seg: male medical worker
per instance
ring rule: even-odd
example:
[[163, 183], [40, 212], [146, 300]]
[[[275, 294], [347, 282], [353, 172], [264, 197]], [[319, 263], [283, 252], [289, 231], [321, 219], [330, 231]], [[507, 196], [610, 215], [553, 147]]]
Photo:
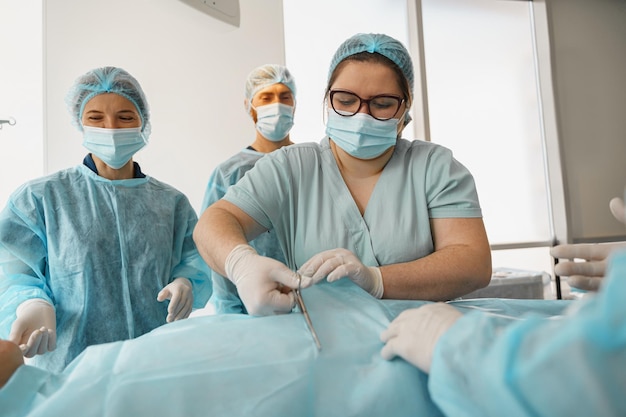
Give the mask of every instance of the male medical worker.
[[[264, 155], [285, 146], [293, 144], [289, 134], [294, 122], [296, 87], [294, 78], [285, 66], [268, 64], [256, 68], [250, 72], [246, 80], [244, 106], [255, 125], [255, 139], [250, 145], [219, 165], [210, 176], [202, 204], [202, 212], [209, 206], [223, 197], [229, 187], [241, 179], [255, 164]], [[210, 300], [217, 313], [243, 313], [247, 312], [233, 283], [212, 270], [213, 294]], [[270, 230], [253, 240], [250, 244], [260, 254], [284, 262], [283, 251], [274, 233]]]

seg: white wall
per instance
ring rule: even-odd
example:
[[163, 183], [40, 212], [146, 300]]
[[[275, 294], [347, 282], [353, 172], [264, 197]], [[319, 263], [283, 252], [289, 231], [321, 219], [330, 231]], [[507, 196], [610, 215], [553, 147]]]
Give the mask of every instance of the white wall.
[[[313, 2], [304, 2], [300, 0], [283, 0], [284, 8], [286, 54], [286, 62], [296, 81], [297, 87], [297, 105], [294, 119], [295, 123], [290, 135], [291, 140], [295, 142], [318, 141], [325, 136], [324, 97], [329, 66], [333, 55], [342, 42], [356, 33], [385, 33], [399, 40], [408, 48], [410, 47], [407, 4], [406, 0], [317, 0]], [[404, 138], [411, 139], [415, 137], [414, 126], [422, 122], [420, 117], [414, 117], [415, 122], [410, 124], [403, 133]], [[416, 75], [416, 93], [419, 94], [419, 80]], [[414, 67], [418, 64], [415, 58]]]
[[71, 124], [64, 102], [65, 94], [77, 76], [95, 67], [111, 65], [124, 68], [136, 77], [142, 85], [151, 108], [152, 133], [149, 145], [137, 154], [135, 159], [147, 174], [174, 186], [186, 194], [195, 208], [199, 210], [209, 175], [216, 165], [249, 144], [253, 140], [254, 128], [243, 107], [244, 80], [252, 68], [267, 63], [285, 64], [282, 0], [240, 0], [241, 20], [237, 29], [217, 21], [178, 0], [109, 0], [105, 2], [88, 0], [45, 1], [44, 17], [45, 55], [45, 154], [46, 172], [52, 172], [81, 163], [86, 152], [81, 143], [81, 135]]

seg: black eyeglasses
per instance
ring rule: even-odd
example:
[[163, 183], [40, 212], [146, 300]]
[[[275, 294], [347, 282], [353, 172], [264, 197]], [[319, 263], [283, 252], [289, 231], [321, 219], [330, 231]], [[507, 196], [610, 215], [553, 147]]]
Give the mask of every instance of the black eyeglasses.
[[399, 96], [383, 94], [372, 97], [368, 99], [364, 99], [349, 91], [343, 90], [331, 90], [329, 96], [331, 105], [334, 111], [341, 116], [350, 117], [358, 113], [363, 103], [367, 105], [369, 114], [377, 120], [384, 121], [392, 119], [398, 112], [402, 104], [405, 100]]

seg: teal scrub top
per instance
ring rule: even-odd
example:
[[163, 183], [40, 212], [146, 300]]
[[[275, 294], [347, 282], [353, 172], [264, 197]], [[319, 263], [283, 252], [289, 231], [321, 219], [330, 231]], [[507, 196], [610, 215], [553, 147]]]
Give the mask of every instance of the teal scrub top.
[[610, 259], [604, 284], [599, 293], [574, 302], [561, 316], [549, 318], [527, 313], [523, 319], [496, 314], [470, 313], [459, 319], [441, 338], [435, 350], [430, 374], [429, 389], [433, 399], [447, 416], [513, 417], [626, 416], [626, 302], [626, 252], [621, 252]]
[[325, 250], [340, 248], [352, 250], [366, 266], [378, 266], [411, 261], [431, 254], [434, 250], [430, 222], [430, 218], [476, 218], [482, 215], [473, 177], [467, 169], [454, 158], [450, 150], [440, 145], [428, 142], [398, 139], [391, 158], [385, 167], [373, 191], [363, 217], [342, 178], [329, 144], [329, 139], [325, 138], [319, 143], [303, 143], [281, 148], [263, 158], [236, 184], [229, 188], [224, 199], [236, 205], [267, 229], [273, 229], [285, 252], [286, 264], [293, 269], [297, 269], [313, 256]]
[[[223, 197], [230, 186], [238, 182], [249, 170], [253, 168], [257, 161], [267, 154], [250, 149], [245, 149], [218, 165], [210, 177], [206, 189], [201, 208], [201, 212]], [[210, 301], [218, 314], [233, 313], [247, 313], [246, 309], [235, 286], [230, 280], [211, 270], [211, 278], [213, 286], [213, 291]], [[269, 257], [284, 262], [284, 257], [282, 249], [274, 233], [270, 229], [249, 243], [260, 255]]]
[[149, 176], [124, 180], [109, 180], [97, 175], [84, 164], [28, 182], [12, 194], [5, 209], [0, 214], [0, 337], [7, 339], [19, 305], [30, 298], [42, 298], [55, 306], [57, 327], [57, 346], [54, 351], [33, 357], [31, 364], [55, 371], [61, 370], [89, 345], [133, 338], [166, 323], [168, 301], [160, 302], [156, 300], [158, 292], [177, 277], [187, 277], [192, 283], [195, 308], [205, 307], [211, 292], [208, 268], [197, 251], [192, 235], [198, 217], [186, 197], [178, 190]]

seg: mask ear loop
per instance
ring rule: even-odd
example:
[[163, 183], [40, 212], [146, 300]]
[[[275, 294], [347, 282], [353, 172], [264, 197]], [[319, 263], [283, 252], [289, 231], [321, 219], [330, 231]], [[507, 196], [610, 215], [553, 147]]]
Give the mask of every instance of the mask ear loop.
[[322, 115], [323, 125], [325, 126], [327, 125], [329, 108], [328, 103], [328, 94], [324, 97], [323, 101], [322, 110]]

